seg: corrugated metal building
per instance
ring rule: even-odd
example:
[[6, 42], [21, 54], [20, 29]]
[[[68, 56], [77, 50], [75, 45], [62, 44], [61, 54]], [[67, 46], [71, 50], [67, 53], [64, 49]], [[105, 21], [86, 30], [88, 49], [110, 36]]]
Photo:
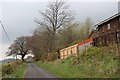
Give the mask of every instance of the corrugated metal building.
[[60, 50], [60, 59], [66, 59], [68, 57], [73, 56], [77, 56], [77, 52], [78, 48], [77, 50], [77, 44], [74, 45]]
[[72, 46], [70, 46], [66, 48], [60, 50], [60, 59], [65, 59], [71, 56], [75, 56], [76, 57], [81, 54], [83, 50], [91, 46], [92, 46], [92, 38], [90, 38], [88, 39], [83, 41]]

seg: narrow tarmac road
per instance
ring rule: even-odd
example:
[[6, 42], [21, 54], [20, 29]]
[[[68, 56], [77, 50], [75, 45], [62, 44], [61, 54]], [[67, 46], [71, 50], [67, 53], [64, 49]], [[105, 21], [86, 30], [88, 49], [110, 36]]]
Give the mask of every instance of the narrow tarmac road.
[[57, 78], [43, 69], [39, 67], [33, 63], [28, 63], [28, 67], [25, 74], [25, 78]]

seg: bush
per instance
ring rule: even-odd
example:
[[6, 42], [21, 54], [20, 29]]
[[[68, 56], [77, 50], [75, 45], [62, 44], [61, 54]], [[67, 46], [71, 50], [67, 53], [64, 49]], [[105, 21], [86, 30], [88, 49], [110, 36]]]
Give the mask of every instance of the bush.
[[2, 65], [2, 76], [4, 76], [12, 73], [21, 63], [22, 62], [15, 62], [17, 61], [13, 62]]
[[90, 57], [95, 55], [98, 54], [102, 53], [103, 50], [101, 48], [95, 47], [91, 47], [87, 48], [87, 49], [83, 51], [84, 56]]
[[8, 64], [2, 66], [2, 76], [4, 76], [12, 73], [13, 71], [13, 70], [12, 66], [8, 63]]

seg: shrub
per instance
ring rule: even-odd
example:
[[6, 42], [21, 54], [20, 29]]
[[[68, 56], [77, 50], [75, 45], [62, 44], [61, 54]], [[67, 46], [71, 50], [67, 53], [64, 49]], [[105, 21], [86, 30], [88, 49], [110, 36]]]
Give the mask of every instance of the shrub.
[[100, 54], [102, 51], [102, 49], [97, 47], [91, 47], [87, 48], [87, 49], [83, 51], [84, 56], [90, 57], [95, 55], [96, 54]]
[[4, 76], [10, 74], [21, 64], [22, 64], [19, 60], [19, 62], [14, 61], [16, 62], [13, 62], [9, 63], [9, 62], [6, 64], [2, 65], [2, 76]]
[[13, 72], [13, 68], [12, 67], [9, 63], [5, 65], [2, 65], [2, 76], [4, 76], [12, 73]]

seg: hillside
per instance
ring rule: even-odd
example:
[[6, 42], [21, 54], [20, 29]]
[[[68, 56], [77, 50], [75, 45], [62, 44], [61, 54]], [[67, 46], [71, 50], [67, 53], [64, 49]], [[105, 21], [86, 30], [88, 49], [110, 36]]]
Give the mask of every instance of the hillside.
[[1, 61], [0, 62], [0, 63], [4, 64], [10, 62], [16, 61], [16, 59], [12, 58], [8, 58], [10, 59], [5, 59]]
[[39, 61], [36, 63], [37, 65], [46, 69], [57, 76], [63, 78], [115, 78], [120, 77], [119, 69], [119, 65], [120, 66], [118, 62], [119, 62], [119, 59], [117, 59], [116, 54], [115, 47], [113, 46], [109, 46], [101, 48], [93, 47], [89, 48], [82, 53], [84, 54], [79, 55], [78, 60], [77, 62], [75, 57], [66, 58], [68, 59], [64, 60], [59, 60], [48, 62], [47, 61], [43, 62]]

